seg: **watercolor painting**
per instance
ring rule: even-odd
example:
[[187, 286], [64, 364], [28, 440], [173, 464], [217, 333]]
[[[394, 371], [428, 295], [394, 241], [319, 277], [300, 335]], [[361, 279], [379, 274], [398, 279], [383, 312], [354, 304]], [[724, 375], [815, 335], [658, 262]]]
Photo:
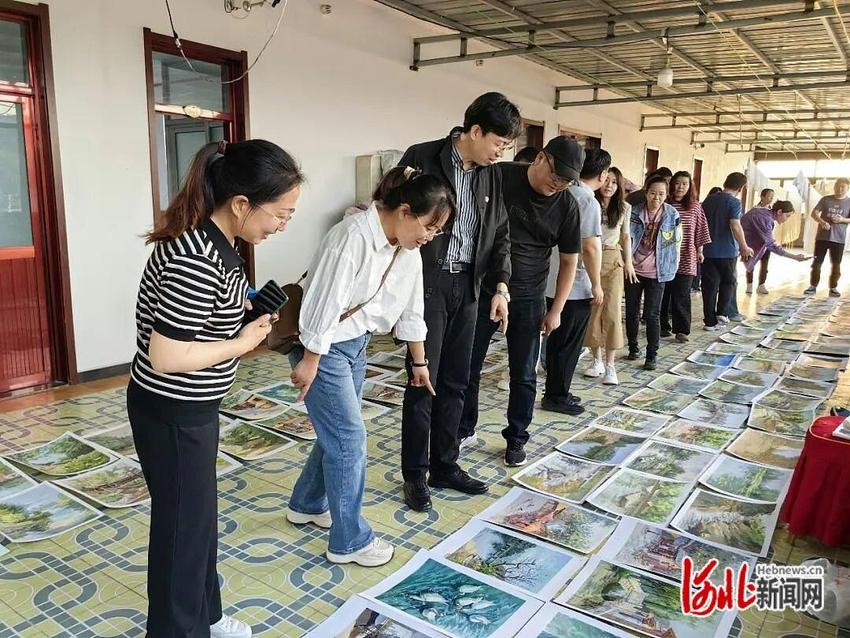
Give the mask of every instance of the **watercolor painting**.
[[604, 623], [555, 604], [549, 603], [542, 608], [516, 636], [516, 638], [632, 638], [633, 634], [622, 631], [611, 625]]
[[312, 422], [307, 414], [296, 410], [290, 410], [282, 414], [272, 418], [255, 421], [255, 425], [265, 428], [304, 440], [316, 440], [316, 434]]
[[834, 393], [836, 387], [835, 383], [824, 382], [799, 378], [785, 377], [776, 384], [776, 389], [782, 391], [801, 395], [814, 398], [827, 399]]
[[774, 504], [756, 503], [733, 498], [700, 489], [696, 489], [674, 518], [671, 525], [678, 530], [711, 543], [719, 544], [739, 551], [758, 556], [764, 556], [767, 552], [777, 521], [779, 506]]
[[272, 418], [280, 415], [288, 409], [288, 405], [279, 403], [246, 390], [240, 390], [227, 396], [221, 401], [220, 411], [239, 419], [251, 421]]
[[535, 462], [512, 476], [514, 481], [528, 488], [572, 502], [579, 503], [608, 476], [611, 470], [609, 466], [571, 457], [556, 451]]
[[686, 406], [692, 401], [692, 397], [686, 395], [676, 394], [671, 394], [664, 391], [647, 387], [639, 390], [622, 401], [626, 405], [639, 410], [644, 410], [671, 415], [675, 414]]
[[630, 568], [616, 565], [594, 558], [589, 563], [556, 601], [595, 617], [655, 638], [671, 638], [680, 636], [690, 638], [713, 638], [727, 635], [735, 614], [717, 613], [702, 617], [684, 614], [681, 608], [679, 585]]
[[786, 364], [782, 361], [769, 360], [747, 357], [743, 357], [735, 362], [733, 368], [738, 370], [778, 375], [782, 374]]
[[772, 386], [779, 378], [779, 374], [745, 370], [731, 368], [726, 370], [718, 379], [735, 384], [751, 386], [763, 389]]
[[133, 459], [137, 459], [131, 426], [128, 422], [124, 424], [106, 429], [104, 429], [82, 435], [82, 438], [86, 441], [109, 450], [117, 455]]
[[669, 417], [659, 415], [654, 413], [618, 407], [614, 407], [604, 414], [596, 418], [590, 425], [606, 428], [638, 436], [648, 436], [652, 434], [669, 421]]
[[730, 367], [735, 361], [737, 355], [727, 354], [729, 355], [707, 353], [703, 351], [693, 351], [687, 358], [688, 361], [721, 367]]
[[640, 436], [630, 435], [599, 427], [588, 427], [558, 445], [556, 449], [567, 454], [608, 465], [618, 465], [622, 462], [644, 443], [645, 439]]
[[65, 432], [54, 440], [23, 451], [6, 454], [4, 458], [34, 470], [52, 476], [62, 477], [89, 471], [112, 462], [115, 458], [100, 450], [93, 447], [84, 440], [73, 433]]
[[254, 393], [277, 403], [282, 403], [287, 405], [291, 405], [298, 402], [298, 398], [300, 394], [300, 389], [295, 387], [291, 382], [281, 382], [275, 384], [254, 390]]
[[748, 424], [749, 427], [784, 435], [799, 437], [803, 437], [816, 417], [815, 409], [801, 410], [781, 410], [754, 404], [751, 408]]
[[722, 380], [716, 380], [701, 390], [699, 393], [702, 397], [715, 401], [727, 403], [751, 404], [756, 397], [763, 392], [763, 388], [737, 384]]
[[303, 638], [445, 638], [445, 634], [437, 631], [424, 623], [416, 621], [391, 608], [374, 601], [355, 595], [347, 601]]
[[754, 429], [748, 428], [726, 449], [728, 453], [751, 462], [783, 469], [793, 470], [802, 451], [803, 443], [801, 439], [773, 434]]
[[670, 372], [678, 375], [702, 379], [706, 381], [711, 381], [717, 379], [724, 369], [716, 366], [688, 361], [684, 361], [671, 368]]
[[700, 478], [700, 483], [720, 493], [743, 499], [766, 503], [777, 503], [784, 495], [785, 490], [791, 479], [791, 471], [752, 463], [733, 457], [725, 455], [719, 455]]
[[715, 457], [715, 453], [684, 447], [661, 441], [649, 440], [639, 449], [632, 456], [623, 466], [635, 471], [685, 482], [693, 481], [703, 472], [705, 468]]
[[749, 413], [749, 408], [744, 405], [719, 402], [706, 399], [697, 399], [684, 409], [678, 413], [678, 417], [704, 424], [735, 429], [740, 428], [745, 422]]
[[657, 524], [667, 524], [681, 504], [688, 496], [690, 484], [641, 473], [628, 469], [621, 469], [589, 496], [587, 502], [605, 511], [621, 516], [629, 516]]
[[676, 442], [709, 451], [718, 452], [722, 450], [737, 436], [737, 432], [728, 429], [706, 425], [683, 419], [678, 419], [665, 426], [655, 434], [654, 438]]
[[807, 366], [794, 363], [789, 366], [788, 371], [788, 376], [795, 378], [809, 380], [809, 381], [834, 382], [838, 381], [838, 370], [833, 368], [828, 368], [812, 366]]
[[53, 480], [55, 484], [72, 491], [104, 507], [111, 508], [124, 508], [148, 502], [150, 497], [141, 468], [137, 463], [128, 459], [121, 459], [116, 462], [107, 466], [86, 473], [63, 479]]
[[489, 507], [480, 515], [482, 519], [531, 535], [584, 554], [592, 552], [614, 531], [617, 521], [611, 518], [551, 497], [514, 487], [507, 495]]
[[708, 384], [705, 380], [697, 378], [682, 376], [668, 373], [658, 376], [649, 383], [648, 387], [666, 392], [675, 393], [696, 394]]
[[749, 344], [749, 345], [730, 343], [720, 341], [709, 345], [705, 350], [706, 353], [728, 355], [743, 355], [748, 354], [755, 349], [756, 345]]
[[38, 484], [36, 481], [0, 457], [0, 499], [34, 486]]
[[219, 449], [242, 460], [258, 460], [278, 453], [294, 444], [291, 440], [279, 435], [276, 432], [241, 421], [237, 421], [221, 427], [219, 437]]
[[97, 519], [102, 513], [50, 483], [42, 483], [33, 487], [0, 498], [0, 533], [12, 542], [32, 542], [51, 538]]
[[385, 383], [372, 382], [364, 384], [363, 393], [363, 398], [372, 401], [399, 407], [403, 406], [405, 388]]

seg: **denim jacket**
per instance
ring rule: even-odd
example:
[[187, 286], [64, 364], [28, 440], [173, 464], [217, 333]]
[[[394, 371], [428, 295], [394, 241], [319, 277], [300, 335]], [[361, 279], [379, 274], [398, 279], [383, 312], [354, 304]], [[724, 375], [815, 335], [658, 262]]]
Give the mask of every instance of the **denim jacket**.
[[[682, 229], [679, 214], [674, 207], [669, 204], [665, 203], [662, 211], [659, 231], [657, 235], [656, 254], [657, 280], [661, 283], [667, 282], [674, 279], [678, 270], [682, 237]], [[634, 255], [643, 237], [645, 230], [643, 219], [646, 204], [638, 204], [632, 207], [630, 231], [632, 244], [632, 251]]]

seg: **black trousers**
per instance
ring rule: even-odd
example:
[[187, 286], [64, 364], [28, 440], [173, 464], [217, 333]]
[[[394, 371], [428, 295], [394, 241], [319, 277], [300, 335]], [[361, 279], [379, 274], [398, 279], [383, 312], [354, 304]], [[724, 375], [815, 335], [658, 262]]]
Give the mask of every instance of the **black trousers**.
[[647, 341], [646, 358], [655, 358], [659, 346], [660, 336], [660, 311], [665, 285], [654, 278], [649, 278], [637, 275], [638, 283], [625, 282], [625, 318], [627, 339], [630, 351], [638, 350], [638, 337], [640, 318], [641, 299], [643, 298], [643, 312], [645, 319]]
[[[758, 285], [765, 285], [768, 272], [770, 252], [766, 251], [761, 258], [759, 266], [759, 274]], [[747, 270], [746, 275], [746, 280], [747, 284], [752, 284], [754, 279], [754, 271]]]
[[217, 539], [217, 487], [215, 470], [219, 431], [218, 401], [197, 405], [192, 402], [173, 400], [148, 392], [131, 381], [127, 391], [127, 408], [135, 445], [151, 498], [150, 532], [148, 554], [147, 588], [149, 601], [147, 631], [148, 638], [209, 638], [211, 625], [221, 620], [222, 612], [219, 584], [216, 569]]
[[[534, 299], [512, 300], [509, 305], [509, 321], [506, 336], [509, 364], [510, 389], [507, 410], [507, 425], [502, 431], [502, 435], [508, 442], [527, 443], [529, 436], [527, 430], [532, 418], [536, 393], [536, 369], [540, 346], [540, 328], [546, 307], [544, 297]], [[465, 395], [463, 412], [457, 438], [462, 439], [474, 434], [478, 419], [480, 381], [483, 364], [493, 335], [500, 325], [490, 320], [491, 296], [482, 294], [478, 308], [478, 315], [471, 361], [470, 378]]]
[[736, 288], [736, 271], [737, 257], [730, 258], [706, 258], [702, 264], [702, 289], [704, 322], [706, 326], [711, 327], [717, 325], [717, 314], [724, 315], [730, 311], [730, 304]]
[[548, 336], [546, 347], [547, 374], [545, 390], [545, 397], [550, 400], [567, 399], [570, 393], [571, 384], [583, 345], [591, 313], [592, 299], [567, 300], [561, 315], [561, 325]]
[[[424, 316], [428, 331], [425, 344], [426, 357], [429, 361], [429, 374], [437, 396], [433, 398], [427, 389], [408, 386], [405, 391], [402, 413], [402, 470], [405, 481], [423, 478], [430, 467], [431, 475], [446, 476], [458, 471], [458, 429], [464, 404], [465, 392], [469, 381], [471, 356], [476, 324], [477, 304], [474, 298], [472, 273], [468, 272], [452, 274], [445, 270], [425, 279], [425, 299]], [[408, 356], [408, 375], [411, 370]]]
[[669, 331], [675, 334], [690, 335], [692, 317], [691, 306], [691, 289], [694, 276], [678, 273], [672, 281], [665, 283], [662, 301], [660, 319], [660, 327], [662, 331]]
[[840, 270], [840, 266], [844, 251], [845, 245], [841, 243], [824, 240], [816, 240], [814, 248], [814, 258], [811, 269], [810, 284], [813, 288], [818, 286], [820, 280], [821, 268], [828, 252], [830, 257], [831, 270], [829, 280], [829, 288], [836, 288], [841, 274]]

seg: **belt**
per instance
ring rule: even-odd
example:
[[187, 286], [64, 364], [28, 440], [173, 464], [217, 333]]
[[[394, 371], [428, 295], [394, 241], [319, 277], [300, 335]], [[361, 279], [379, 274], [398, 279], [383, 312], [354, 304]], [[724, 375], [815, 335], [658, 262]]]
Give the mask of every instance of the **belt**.
[[472, 264], [467, 262], [454, 261], [450, 261], [446, 260], [443, 264], [443, 270], [448, 272], [452, 274], [468, 272], [472, 270]]
[[621, 250], [621, 248], [619, 245], [613, 246], [607, 246], [603, 245], [603, 251], [608, 250]]

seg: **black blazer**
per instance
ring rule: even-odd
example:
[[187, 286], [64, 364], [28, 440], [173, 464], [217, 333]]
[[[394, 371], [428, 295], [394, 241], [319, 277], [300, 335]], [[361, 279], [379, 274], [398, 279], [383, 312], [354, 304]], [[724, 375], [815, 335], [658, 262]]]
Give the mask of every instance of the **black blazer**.
[[[473, 276], [475, 299], [479, 294], [482, 281], [487, 274], [489, 282], [508, 284], [511, 272], [509, 228], [508, 217], [502, 195], [501, 173], [497, 165], [476, 168], [473, 179], [473, 187], [480, 220], [478, 240], [476, 246]], [[453, 193], [457, 194], [451, 155], [452, 147], [452, 135], [462, 129], [456, 128], [445, 138], [413, 145], [406, 151], [399, 163], [400, 166], [409, 166], [440, 178], [450, 185]], [[425, 286], [441, 270], [447, 253], [450, 233], [446, 232], [421, 248]]]

